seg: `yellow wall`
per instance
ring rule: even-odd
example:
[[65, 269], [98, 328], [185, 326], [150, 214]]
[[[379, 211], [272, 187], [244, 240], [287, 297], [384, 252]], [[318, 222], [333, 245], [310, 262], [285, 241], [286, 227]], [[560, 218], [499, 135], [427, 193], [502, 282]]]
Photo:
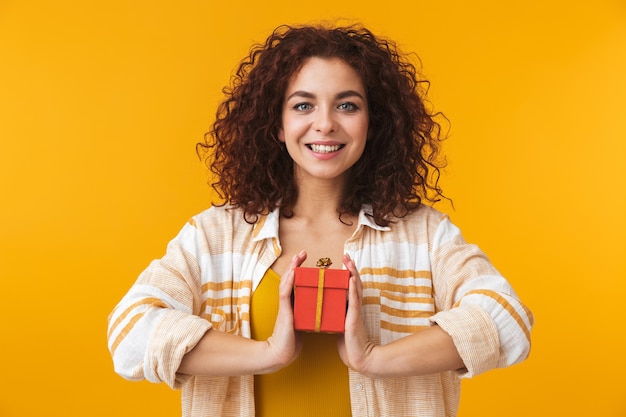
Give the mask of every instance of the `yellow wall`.
[[436, 107], [452, 120], [452, 135], [446, 146], [450, 164], [442, 184], [456, 204], [456, 212], [444, 205], [470, 241], [477, 242], [508, 277], [537, 316], [532, 357], [523, 364], [465, 381], [460, 416], [626, 416], [624, 295], [626, 291], [626, 79], [626, 5], [623, 0], [585, 2], [532, 0], [522, 2], [482, 1], [339, 2], [327, 0], [312, 2], [125, 1], [5, 0], [0, 2], [0, 335], [0, 416], [93, 416], [179, 415], [179, 394], [161, 385], [128, 382], [114, 374], [105, 341], [107, 314], [150, 260], [161, 255], [167, 242], [191, 215], [205, 208], [210, 197], [204, 170], [194, 155], [194, 146], [210, 124], [223, 84], [252, 41], [261, 41], [275, 25], [339, 17], [360, 20], [422, 57]]

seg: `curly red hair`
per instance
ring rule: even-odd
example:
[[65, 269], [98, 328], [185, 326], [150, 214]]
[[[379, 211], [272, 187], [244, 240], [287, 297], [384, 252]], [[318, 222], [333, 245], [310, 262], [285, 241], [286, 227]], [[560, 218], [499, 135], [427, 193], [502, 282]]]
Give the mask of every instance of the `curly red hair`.
[[254, 222], [259, 214], [280, 208], [282, 215], [291, 216], [298, 194], [292, 161], [283, 143], [278, 140], [284, 96], [290, 79], [309, 57], [339, 58], [354, 68], [361, 76], [366, 91], [369, 111], [369, 125], [368, 140], [362, 157], [350, 170], [347, 190], [339, 210], [339, 218], [344, 214], [357, 214], [364, 203], [372, 205], [374, 221], [380, 225], [388, 225], [390, 216], [402, 217], [420, 206], [424, 200], [434, 203], [444, 197], [438, 183], [441, 169], [446, 163], [439, 157], [440, 143], [443, 139], [441, 125], [435, 120], [440, 113], [432, 114], [427, 107], [426, 95], [428, 83], [420, 77], [414, 65], [399, 53], [395, 43], [376, 36], [367, 29], [356, 25], [341, 27], [325, 27], [321, 26], [279, 26], [264, 43], [253, 46], [248, 57], [241, 62], [229, 86], [224, 88], [225, 100], [219, 105], [214, 125], [197, 146], [198, 154], [203, 157], [216, 179], [211, 185], [226, 204], [242, 208], [247, 221]]

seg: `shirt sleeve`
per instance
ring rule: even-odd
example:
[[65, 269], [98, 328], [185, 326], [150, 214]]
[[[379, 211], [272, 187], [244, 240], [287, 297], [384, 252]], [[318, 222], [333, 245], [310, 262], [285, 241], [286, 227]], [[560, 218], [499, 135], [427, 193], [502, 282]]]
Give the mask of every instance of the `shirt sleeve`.
[[130, 380], [147, 380], [151, 382], [164, 382], [173, 388], [178, 388], [188, 376], [176, 374], [184, 355], [191, 350], [211, 327], [210, 322], [196, 314], [199, 307], [199, 271], [196, 246], [198, 231], [194, 225], [188, 223], [175, 239], [170, 242], [163, 258], [151, 262], [147, 269], [143, 271], [128, 292], [110, 314], [108, 320], [108, 345], [114, 364], [115, 371], [123, 377]]
[[488, 370], [498, 367], [506, 367], [520, 362], [527, 358], [531, 345], [530, 334], [533, 323], [532, 313], [520, 300], [509, 283], [495, 268], [484, 253], [476, 246], [465, 242], [458, 228], [446, 217], [440, 222], [431, 245], [433, 274], [437, 312], [431, 319], [451, 336], [466, 368], [461, 374], [462, 377], [472, 377]]

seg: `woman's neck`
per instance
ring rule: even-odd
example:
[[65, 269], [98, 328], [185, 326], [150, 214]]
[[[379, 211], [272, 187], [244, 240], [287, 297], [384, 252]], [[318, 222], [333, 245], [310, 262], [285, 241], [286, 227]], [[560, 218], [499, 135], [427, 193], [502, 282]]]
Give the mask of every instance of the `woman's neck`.
[[297, 217], [313, 219], [319, 219], [338, 218], [338, 210], [341, 204], [344, 194], [344, 190], [343, 183], [335, 181], [309, 181], [299, 184], [298, 198], [294, 208], [294, 215]]

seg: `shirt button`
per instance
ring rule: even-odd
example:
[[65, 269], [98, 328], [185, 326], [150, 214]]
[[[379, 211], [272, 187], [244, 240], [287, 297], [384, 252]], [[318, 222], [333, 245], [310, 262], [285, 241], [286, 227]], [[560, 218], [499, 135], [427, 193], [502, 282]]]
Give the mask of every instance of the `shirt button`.
[[355, 385], [355, 389], [358, 391], [362, 391], [363, 389], [363, 385], [359, 383]]

